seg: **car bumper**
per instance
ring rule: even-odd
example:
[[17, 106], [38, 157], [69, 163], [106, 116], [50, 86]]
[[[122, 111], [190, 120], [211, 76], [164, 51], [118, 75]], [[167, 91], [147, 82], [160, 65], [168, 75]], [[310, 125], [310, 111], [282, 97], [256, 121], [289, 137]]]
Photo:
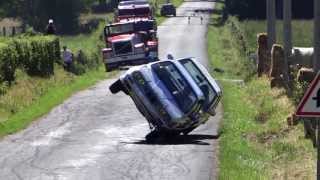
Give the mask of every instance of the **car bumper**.
[[151, 62], [149, 57], [144, 53], [142, 54], [126, 55], [122, 56], [118, 56], [109, 58], [104, 60], [105, 64], [110, 65], [134, 65], [145, 64]]

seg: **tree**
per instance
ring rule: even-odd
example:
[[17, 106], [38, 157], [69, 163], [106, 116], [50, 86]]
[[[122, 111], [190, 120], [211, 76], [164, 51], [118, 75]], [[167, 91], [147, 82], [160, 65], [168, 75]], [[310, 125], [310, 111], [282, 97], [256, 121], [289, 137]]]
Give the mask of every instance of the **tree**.
[[78, 18], [82, 10], [91, 3], [94, 1], [92, 0], [18, 0], [2, 1], [0, 0], [0, 7], [5, 11], [3, 16], [16, 17], [20, 17], [25, 23], [30, 25], [34, 27], [37, 31], [43, 31], [47, 24], [49, 19], [53, 19], [54, 20], [58, 30], [58, 33], [72, 33], [77, 31], [78, 27]]
[[[226, 5], [225, 10], [228, 14], [237, 16], [241, 19], [265, 19], [266, 17], [266, 0], [226, 0]], [[292, 7], [293, 13], [292, 11], [293, 18], [298, 19], [308, 19], [313, 18], [313, 1], [315, 0], [292, 0]], [[277, 17], [281, 19], [283, 12], [282, 14], [283, 1], [281, 0], [277, 0]]]

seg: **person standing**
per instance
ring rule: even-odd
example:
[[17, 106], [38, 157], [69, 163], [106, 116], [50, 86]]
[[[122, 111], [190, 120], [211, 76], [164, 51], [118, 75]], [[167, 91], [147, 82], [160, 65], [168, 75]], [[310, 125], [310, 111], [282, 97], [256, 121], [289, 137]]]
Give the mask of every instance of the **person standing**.
[[70, 73], [72, 65], [73, 61], [73, 52], [72, 54], [71, 50], [67, 49], [67, 46], [63, 46], [62, 57], [64, 62], [64, 66], [65, 70], [69, 71]]
[[46, 30], [46, 34], [49, 35], [55, 35], [56, 33], [56, 28], [52, 19], [49, 19], [48, 26], [47, 24]]

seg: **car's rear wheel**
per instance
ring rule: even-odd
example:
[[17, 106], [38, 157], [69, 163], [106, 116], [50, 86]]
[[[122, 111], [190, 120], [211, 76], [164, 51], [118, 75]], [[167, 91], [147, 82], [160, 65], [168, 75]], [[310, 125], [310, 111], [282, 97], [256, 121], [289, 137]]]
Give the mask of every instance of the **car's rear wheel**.
[[111, 92], [111, 93], [115, 94], [121, 91], [125, 91], [124, 87], [121, 81], [119, 80], [118, 80], [112, 84], [109, 88], [109, 89]]

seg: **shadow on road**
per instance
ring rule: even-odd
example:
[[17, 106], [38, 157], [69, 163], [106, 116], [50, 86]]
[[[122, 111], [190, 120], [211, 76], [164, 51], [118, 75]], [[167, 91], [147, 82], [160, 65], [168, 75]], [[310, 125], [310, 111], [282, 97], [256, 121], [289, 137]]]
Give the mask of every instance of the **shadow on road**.
[[[187, 144], [194, 145], [211, 145], [208, 143], [203, 141], [203, 140], [218, 139], [219, 137], [219, 135], [207, 135], [193, 134], [191, 135], [182, 135], [170, 137], [170, 139], [168, 138], [160, 138], [156, 139], [152, 142], [148, 142], [145, 140], [141, 140], [134, 142], [126, 143], [129, 144], [135, 144], [154, 145], [189, 145]], [[127, 142], [122, 142], [125, 143]]]

